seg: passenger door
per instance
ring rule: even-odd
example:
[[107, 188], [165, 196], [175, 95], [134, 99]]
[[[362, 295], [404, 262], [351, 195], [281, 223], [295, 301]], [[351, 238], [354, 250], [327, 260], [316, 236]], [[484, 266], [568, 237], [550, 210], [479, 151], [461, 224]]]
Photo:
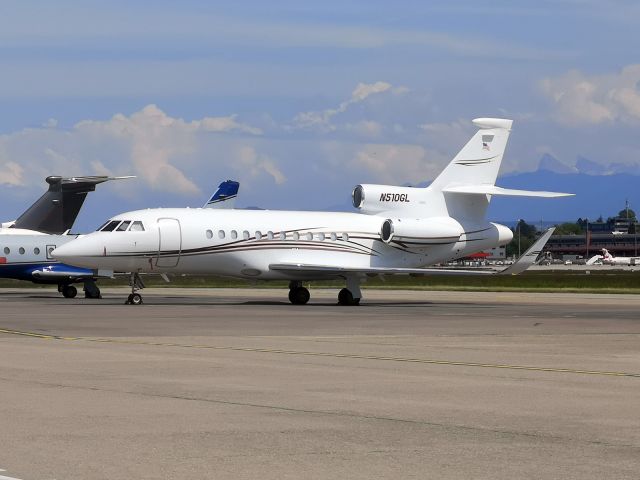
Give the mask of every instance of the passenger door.
[[158, 255], [156, 262], [156, 267], [168, 268], [177, 266], [180, 258], [181, 248], [181, 227], [179, 221], [174, 218], [158, 218], [159, 244]]

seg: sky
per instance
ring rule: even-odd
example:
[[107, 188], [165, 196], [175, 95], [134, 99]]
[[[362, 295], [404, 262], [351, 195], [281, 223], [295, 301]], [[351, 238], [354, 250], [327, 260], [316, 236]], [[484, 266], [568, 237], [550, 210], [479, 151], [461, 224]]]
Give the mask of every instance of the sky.
[[[46, 175], [137, 175], [136, 179], [101, 185], [87, 201], [77, 223], [78, 232], [92, 229], [121, 211], [160, 206], [201, 206], [222, 179], [232, 178], [242, 182], [238, 205], [280, 209], [323, 209], [347, 204], [353, 186], [359, 183], [414, 184], [431, 181], [474, 133], [471, 118], [490, 116], [515, 119], [501, 175], [535, 171], [545, 154], [570, 171], [586, 159], [606, 173], [629, 172], [640, 175], [640, 34], [640, 3], [634, 1], [548, 0], [529, 1], [345, 1], [124, 2], [3, 0], [0, 4], [0, 220], [13, 220], [44, 191]], [[587, 198], [575, 217], [595, 214]], [[537, 219], [535, 202], [525, 214]]]

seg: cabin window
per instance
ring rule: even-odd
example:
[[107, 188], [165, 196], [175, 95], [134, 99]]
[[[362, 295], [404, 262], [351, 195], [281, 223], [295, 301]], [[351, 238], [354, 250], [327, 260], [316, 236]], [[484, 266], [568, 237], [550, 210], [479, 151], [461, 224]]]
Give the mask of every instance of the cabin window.
[[219, 230], [218, 235], [219, 239], [224, 239], [225, 237], [225, 231], [223, 230]]
[[117, 227], [116, 231], [126, 231], [129, 226], [131, 222], [132, 221], [124, 221]]
[[260, 231], [256, 231], [255, 234], [256, 241], [257, 240], [261, 240], [262, 238], [262, 233]]
[[34, 253], [35, 255], [39, 255], [40, 253], [40, 249], [37, 247], [34, 248]]
[[347, 242], [349, 241], [349, 237], [348, 232], [347, 234], [346, 232], [342, 234], [342, 239]]
[[243, 233], [243, 236], [244, 240], [248, 240], [250, 238], [250, 234], [249, 232], [245, 230]]
[[331, 233], [331, 239], [332, 241], [336, 241], [337, 240], [337, 236], [335, 232]]
[[317, 236], [318, 240], [323, 241], [325, 240], [325, 234], [323, 233], [319, 233]]
[[10, 249], [9, 247], [5, 247], [4, 249], [4, 253], [7, 255], [10, 254]]
[[267, 236], [268, 240], [272, 240], [274, 239], [274, 235], [272, 231], [268, 231]]
[[110, 232], [114, 230], [121, 222], [120, 220], [114, 220], [116, 221], [111, 221], [106, 224], [102, 229], [101, 231], [106, 232]]
[[206, 238], [208, 239], [212, 239], [213, 235], [213, 234], [212, 230], [206, 230]]
[[297, 232], [293, 232], [293, 235], [292, 233], [293, 240], [298, 241], [299, 239], [299, 233]]
[[25, 255], [25, 249], [22, 247], [20, 247], [19, 250], [19, 254], [23, 255], [24, 253]]
[[313, 234], [310, 232], [306, 234], [306, 239], [310, 241], [313, 239]]
[[140, 221], [134, 221], [131, 225], [129, 231], [145, 231], [145, 229], [142, 222]]
[[285, 232], [281, 232], [279, 236], [280, 240], [286, 240], [286, 234]]
[[237, 240], [238, 235], [236, 230], [232, 230], [231, 233], [231, 238], [235, 240], [236, 238]]

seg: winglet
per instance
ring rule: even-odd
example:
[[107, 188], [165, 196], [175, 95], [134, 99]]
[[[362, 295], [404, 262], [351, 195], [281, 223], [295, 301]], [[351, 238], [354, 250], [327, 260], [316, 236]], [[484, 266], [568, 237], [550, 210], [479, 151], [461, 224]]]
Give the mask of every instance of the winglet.
[[502, 275], [516, 275], [521, 273], [528, 269], [534, 263], [556, 228], [551, 226], [514, 264], [498, 273]]

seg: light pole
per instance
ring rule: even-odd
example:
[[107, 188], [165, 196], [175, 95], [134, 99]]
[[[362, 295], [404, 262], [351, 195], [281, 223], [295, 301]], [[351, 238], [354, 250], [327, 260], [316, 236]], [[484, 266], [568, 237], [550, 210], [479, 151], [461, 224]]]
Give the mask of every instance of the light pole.
[[521, 227], [522, 219], [519, 219], [518, 222], [518, 258], [520, 258], [521, 254]]
[[588, 260], [589, 258], [589, 245], [590, 241], [589, 230], [589, 222], [588, 218], [585, 218], [586, 224], [586, 254], [585, 259]]

